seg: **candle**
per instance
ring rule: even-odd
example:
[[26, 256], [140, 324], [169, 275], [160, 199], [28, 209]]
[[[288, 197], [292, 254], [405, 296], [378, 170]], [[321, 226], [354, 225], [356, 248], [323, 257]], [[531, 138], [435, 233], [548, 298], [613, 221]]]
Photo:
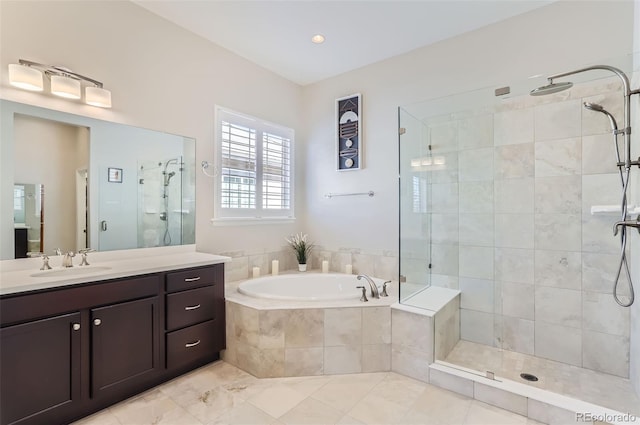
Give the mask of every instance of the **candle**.
[[279, 271], [279, 261], [277, 260], [272, 260], [272, 275], [278, 275]]
[[328, 273], [329, 269], [329, 262], [327, 260], [323, 260], [322, 263], [322, 273]]
[[353, 270], [352, 272], [352, 266], [351, 264], [347, 264], [345, 267], [345, 273], [348, 274], [352, 274]]
[[258, 267], [253, 267], [252, 271], [253, 277], [254, 278], [260, 277], [260, 268]]

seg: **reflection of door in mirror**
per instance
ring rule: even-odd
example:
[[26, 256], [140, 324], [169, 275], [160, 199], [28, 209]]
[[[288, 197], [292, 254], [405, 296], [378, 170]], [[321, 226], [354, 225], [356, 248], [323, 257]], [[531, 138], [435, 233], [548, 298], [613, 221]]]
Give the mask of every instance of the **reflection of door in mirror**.
[[31, 253], [37, 253], [42, 252], [44, 234], [43, 230], [44, 222], [44, 186], [40, 184], [34, 184], [16, 183], [14, 186], [14, 220], [15, 242], [15, 258], [25, 258]]
[[86, 247], [86, 236], [77, 237], [77, 230], [84, 225], [78, 222], [78, 203], [83, 203], [86, 212], [86, 190], [80, 191], [77, 185], [77, 171], [88, 169], [89, 151], [89, 128], [76, 126], [20, 114], [16, 114], [14, 120], [15, 161], [14, 182], [33, 181], [45, 182], [47, 187], [47, 198], [46, 239], [44, 224], [40, 238], [40, 246], [34, 251], [50, 254], [57, 248], [67, 251], [74, 251]]

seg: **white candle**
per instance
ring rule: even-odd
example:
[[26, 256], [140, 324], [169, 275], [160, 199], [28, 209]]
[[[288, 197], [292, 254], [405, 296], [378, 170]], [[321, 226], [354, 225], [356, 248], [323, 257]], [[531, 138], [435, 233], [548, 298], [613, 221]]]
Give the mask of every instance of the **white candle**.
[[258, 267], [253, 267], [252, 272], [253, 278], [255, 278], [260, 277], [260, 268]]
[[322, 263], [322, 273], [328, 273], [329, 269], [329, 262], [327, 260], [323, 260]]
[[345, 273], [348, 274], [352, 274], [352, 266], [351, 264], [347, 264], [345, 267]]
[[272, 275], [278, 275], [279, 273], [279, 261], [277, 260], [272, 260]]

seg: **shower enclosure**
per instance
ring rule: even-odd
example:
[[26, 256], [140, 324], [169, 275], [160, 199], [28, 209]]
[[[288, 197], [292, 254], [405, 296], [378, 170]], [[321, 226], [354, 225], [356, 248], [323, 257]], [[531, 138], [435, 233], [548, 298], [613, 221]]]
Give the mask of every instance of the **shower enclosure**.
[[[548, 84], [545, 76], [399, 107], [400, 145], [400, 303], [422, 308], [430, 286], [441, 286], [461, 290], [460, 342], [438, 362], [520, 382], [537, 378], [531, 385], [620, 411], [640, 415], [639, 381], [640, 327], [631, 317], [638, 317], [638, 301], [630, 308], [622, 307], [632, 300], [631, 279], [640, 286], [640, 235], [634, 226], [640, 211], [640, 169], [632, 161], [640, 156], [640, 121], [625, 118], [625, 103], [620, 79], [605, 69], [572, 73], [573, 88], [541, 96], [529, 96], [530, 90]], [[602, 61], [623, 70], [631, 79], [631, 87], [638, 87], [634, 56]], [[625, 242], [613, 234], [614, 224], [625, 221]], [[637, 117], [638, 95], [630, 103]], [[630, 138], [621, 129], [635, 126]], [[625, 161], [632, 172], [630, 180], [625, 174]], [[627, 195], [623, 198], [621, 186], [627, 185]], [[628, 147], [631, 155], [621, 154]]]

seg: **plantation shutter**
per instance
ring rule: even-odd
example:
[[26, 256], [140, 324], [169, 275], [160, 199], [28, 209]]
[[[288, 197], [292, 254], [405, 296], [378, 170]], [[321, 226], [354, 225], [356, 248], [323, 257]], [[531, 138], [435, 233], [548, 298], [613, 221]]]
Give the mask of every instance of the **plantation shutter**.
[[256, 147], [256, 130], [250, 128], [222, 121], [222, 165], [221, 176], [222, 180], [221, 195], [221, 208], [256, 208], [256, 180], [257, 176]]
[[217, 177], [216, 204], [214, 221], [240, 219], [247, 220], [268, 218], [275, 219], [293, 219], [293, 130], [228, 110], [217, 108], [217, 127], [219, 168], [220, 172]]
[[290, 139], [273, 134], [263, 133], [263, 162], [262, 177], [263, 189], [262, 200], [264, 209], [288, 209], [290, 200]]

